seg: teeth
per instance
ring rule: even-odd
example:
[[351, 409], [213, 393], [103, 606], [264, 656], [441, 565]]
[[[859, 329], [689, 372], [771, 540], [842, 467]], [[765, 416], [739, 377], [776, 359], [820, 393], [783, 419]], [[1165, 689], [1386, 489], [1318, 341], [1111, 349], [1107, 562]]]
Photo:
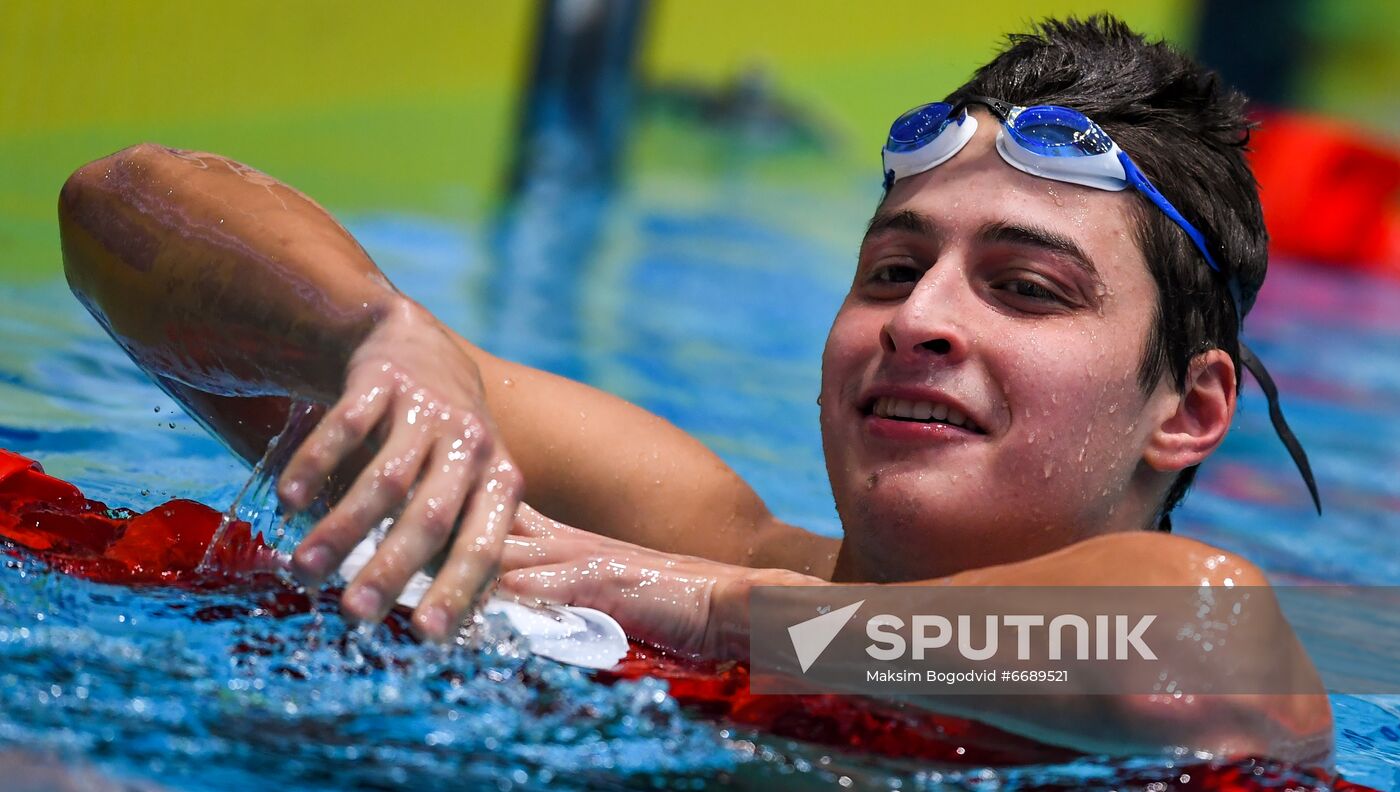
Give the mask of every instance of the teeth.
[[888, 397], [880, 397], [874, 404], [872, 410], [876, 416], [886, 418], [897, 418], [909, 420], [928, 421], [932, 420], [973, 430], [973, 423], [961, 412], [944, 404], [936, 404], [926, 401], [913, 401]]
[[965, 426], [966, 423], [965, 418], [962, 413], [953, 408], [949, 408], [948, 411], [947, 421], [952, 424], [960, 426]]

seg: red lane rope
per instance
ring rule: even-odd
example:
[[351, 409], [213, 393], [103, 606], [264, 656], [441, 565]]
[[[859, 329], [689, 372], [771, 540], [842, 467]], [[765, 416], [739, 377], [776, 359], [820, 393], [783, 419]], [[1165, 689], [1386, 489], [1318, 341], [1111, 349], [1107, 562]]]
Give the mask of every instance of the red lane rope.
[[[245, 521], [232, 521], [214, 557], [216, 573], [198, 568], [223, 516], [219, 512], [195, 501], [176, 499], [139, 514], [85, 498], [74, 485], [45, 474], [37, 462], [0, 448], [0, 536], [12, 543], [9, 554], [27, 553], [63, 573], [102, 583], [126, 585], [174, 585], [203, 589], [256, 582], [263, 612], [280, 617], [309, 611], [313, 601], [270, 576], [275, 556]], [[672, 696], [694, 712], [742, 727], [855, 752], [893, 758], [963, 765], [1021, 765], [1069, 761], [1081, 755], [962, 718], [939, 715], [852, 696], [828, 695], [759, 695], [749, 692], [749, 670], [743, 663], [698, 663], [634, 642], [627, 659], [597, 677], [605, 683], [648, 677], [667, 680]], [[1220, 769], [1203, 764], [1178, 768], [1170, 788], [1196, 790], [1323, 789], [1308, 778], [1323, 775], [1313, 769], [1245, 759]], [[396, 637], [408, 640], [407, 611], [400, 608], [388, 621]], [[195, 615], [200, 620], [235, 618], [245, 610], [208, 608]], [[1335, 779], [1331, 788], [1359, 792], [1369, 789]], [[1125, 777], [1123, 783], [1159, 781], [1145, 770], [1141, 778]], [[333, 603], [334, 593], [321, 596]]]

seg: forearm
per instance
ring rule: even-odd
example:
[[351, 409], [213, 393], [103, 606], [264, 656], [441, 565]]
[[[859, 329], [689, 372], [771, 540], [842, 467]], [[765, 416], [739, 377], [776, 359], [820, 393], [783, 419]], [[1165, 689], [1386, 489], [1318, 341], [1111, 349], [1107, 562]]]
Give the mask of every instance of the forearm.
[[142, 144], [80, 168], [64, 186], [58, 207], [66, 273], [74, 292], [139, 364], [244, 459], [255, 459], [285, 418], [288, 397], [331, 403], [340, 395], [351, 358], [373, 336], [393, 336], [377, 348], [417, 349], [431, 336], [448, 335], [466, 355], [457, 357], [465, 381], [481, 383], [488, 407], [540, 510], [572, 524], [649, 546], [745, 564], [783, 566], [827, 576], [836, 543], [775, 521], [757, 494], [704, 445], [658, 416], [594, 388], [491, 356], [456, 334], [395, 291], [352, 237], [313, 201], [284, 184], [222, 157]]
[[211, 393], [233, 395], [292, 394], [328, 402], [339, 392], [348, 355], [399, 297], [354, 239], [312, 200], [282, 183], [222, 157], [141, 144], [87, 165], [70, 176], [59, 198], [59, 219], [66, 274], [72, 289], [130, 355], [149, 372]]
[[529, 504], [558, 521], [595, 533], [655, 549], [743, 565], [779, 567], [829, 577], [838, 542], [776, 520], [756, 492], [703, 443], [666, 420], [638, 406], [593, 387], [493, 356], [459, 337], [459, 343], [479, 365], [489, 408], [527, 483]]

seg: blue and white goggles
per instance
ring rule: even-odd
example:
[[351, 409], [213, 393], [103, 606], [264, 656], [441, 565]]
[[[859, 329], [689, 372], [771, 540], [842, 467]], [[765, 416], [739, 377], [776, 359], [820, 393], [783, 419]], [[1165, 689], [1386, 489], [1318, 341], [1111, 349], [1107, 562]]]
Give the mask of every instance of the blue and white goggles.
[[[1017, 106], [990, 97], [970, 96], [957, 104], [942, 102], [926, 104], [902, 114], [892, 125], [882, 155], [886, 190], [897, 180], [930, 170], [956, 155], [974, 137], [979, 121], [967, 112], [967, 104], [983, 104], [1003, 122], [996, 141], [997, 151], [1008, 164], [1031, 175], [1108, 191], [1121, 191], [1131, 186], [1139, 191], [1185, 232], [1212, 270], [1224, 274], [1203, 236], [1151, 183], [1125, 152], [1094, 122], [1079, 111], [1055, 105]], [[1238, 319], [1243, 318], [1239, 286], [1234, 278], [1228, 280]]]
[[[882, 152], [885, 191], [901, 179], [927, 171], [951, 159], [972, 139], [978, 128], [978, 120], [967, 112], [968, 104], [984, 104], [1003, 124], [995, 142], [998, 153], [1010, 166], [1034, 176], [1110, 191], [1121, 191], [1132, 186], [1184, 231], [1211, 269], [1226, 278], [1238, 321], [1243, 322], [1243, 307], [1238, 279], [1219, 266], [1203, 234], [1160, 193], [1126, 154], [1096, 123], [1077, 110], [1055, 105], [1016, 106], [1006, 101], [970, 94], [957, 103], [940, 102], [921, 105], [895, 119]], [[1240, 341], [1241, 362], [1256, 378], [1268, 399], [1271, 421], [1303, 477], [1320, 514], [1320, 498], [1305, 452], [1287, 425], [1278, 402], [1277, 389], [1261, 361]]]

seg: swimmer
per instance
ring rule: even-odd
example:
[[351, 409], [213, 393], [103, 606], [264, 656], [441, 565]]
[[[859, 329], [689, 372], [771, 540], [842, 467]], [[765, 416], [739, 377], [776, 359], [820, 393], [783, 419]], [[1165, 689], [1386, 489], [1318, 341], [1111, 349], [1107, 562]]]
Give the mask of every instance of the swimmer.
[[[886, 191], [862, 241], [851, 288], [833, 322], [822, 361], [821, 428], [827, 466], [845, 538], [827, 539], [776, 519], [746, 482], [699, 442], [660, 418], [602, 391], [487, 354], [394, 289], [356, 242], [321, 207], [286, 185], [223, 157], [141, 144], [80, 168], [63, 186], [59, 207], [66, 274], [75, 293], [143, 369], [238, 454], [253, 461], [284, 423], [290, 398], [327, 405], [278, 482], [283, 504], [302, 510], [323, 496], [333, 505], [293, 554], [293, 568], [310, 585], [324, 580], [385, 515], [402, 516], [342, 598], [347, 614], [366, 621], [382, 619], [413, 574], [438, 559], [437, 577], [412, 616], [423, 638], [449, 639], [485, 588], [600, 609], [615, 616], [634, 637], [717, 658], [746, 657], [748, 592], [757, 585], [932, 582], [943, 585], [1268, 585], [1248, 559], [1169, 532], [1171, 515], [1200, 466], [1223, 441], [1236, 411], [1242, 366], [1257, 368], [1237, 336], [1266, 272], [1266, 236], [1254, 182], [1243, 157], [1245, 101], [1195, 62], [1107, 17], [1048, 22], [1012, 42], [965, 85], [895, 122], [883, 156]], [[1330, 752], [1331, 714], [1314, 669], [1290, 633], [1258, 645], [1269, 661], [1308, 681], [1312, 695], [1203, 697], [1189, 704], [1135, 696], [965, 701], [973, 716], [1087, 751], [1138, 752], [1167, 746], [1313, 760]], [[1046, 147], [1069, 141], [1075, 156], [1046, 157]], [[561, 411], [587, 414], [587, 421], [558, 421]]]

